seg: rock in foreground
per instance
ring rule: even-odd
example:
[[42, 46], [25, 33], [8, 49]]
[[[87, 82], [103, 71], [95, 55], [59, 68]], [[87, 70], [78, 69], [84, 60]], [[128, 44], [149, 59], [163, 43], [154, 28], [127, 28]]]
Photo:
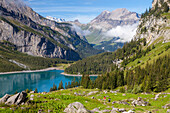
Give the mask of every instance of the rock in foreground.
[[7, 94], [3, 97], [0, 99], [0, 102], [1, 104], [4, 103], [7, 105], [19, 105], [27, 100], [27, 94], [24, 90], [23, 92], [15, 94], [16, 95], [11, 96]]
[[64, 112], [69, 113], [90, 113], [90, 111], [85, 108], [84, 105], [79, 102], [75, 102], [70, 104], [69, 104], [67, 108], [65, 108]]

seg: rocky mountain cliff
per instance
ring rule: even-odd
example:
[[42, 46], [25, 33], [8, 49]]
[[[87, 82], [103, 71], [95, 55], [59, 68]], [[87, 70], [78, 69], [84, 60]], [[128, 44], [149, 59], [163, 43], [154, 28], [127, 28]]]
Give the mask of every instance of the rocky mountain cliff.
[[[136, 35], [135, 34], [135, 38], [146, 38], [146, 40], [149, 47], [152, 44], [156, 44], [162, 41], [162, 43], [166, 43], [170, 41], [170, 17], [168, 11], [169, 9], [165, 11], [165, 8], [167, 5], [167, 8], [170, 7], [170, 2], [167, 0], [162, 1], [160, 0], [154, 0], [152, 4], [152, 8], [149, 12], [145, 12], [142, 16], [141, 20], [140, 20]], [[165, 5], [166, 3], [166, 6]]]
[[[76, 24], [76, 25], [81, 27], [83, 31], [84, 30], [88, 30], [90, 33], [86, 35], [86, 39], [87, 39], [89, 43], [96, 44], [96, 46], [94, 46], [94, 48], [107, 50], [108, 51], [114, 51], [120, 47], [122, 47], [124, 42], [125, 42], [129, 39], [131, 39], [133, 38], [133, 34], [128, 35], [130, 36], [125, 36], [127, 33], [124, 32], [130, 32], [128, 31], [123, 30], [128, 28], [128, 29], [135, 34], [135, 30], [140, 19], [140, 17], [141, 15], [134, 12], [131, 12], [124, 8], [120, 8], [122, 9], [117, 9], [111, 12], [109, 11], [104, 11], [98, 16], [89, 23], [87, 24], [81, 24], [78, 22], [72, 22], [72, 24]], [[116, 40], [114, 39], [118, 39], [119, 40]], [[112, 41], [114, 40], [114, 42]]]
[[27, 53], [31, 55], [38, 56], [53, 58], [58, 58], [70, 60], [78, 60], [84, 57], [85, 57], [99, 53], [102, 51], [97, 51], [93, 49], [91, 45], [84, 41], [79, 38], [81, 37], [79, 37], [74, 29], [72, 29], [72, 25], [67, 23], [58, 23], [54, 21], [49, 20], [43, 17], [37, 13], [33, 11], [30, 7], [26, 6], [25, 4], [18, 0], [1, 0], [0, 3], [0, 40], [3, 41], [3, 40], [8, 41], [12, 43], [17, 46], [17, 50], [21, 52]]

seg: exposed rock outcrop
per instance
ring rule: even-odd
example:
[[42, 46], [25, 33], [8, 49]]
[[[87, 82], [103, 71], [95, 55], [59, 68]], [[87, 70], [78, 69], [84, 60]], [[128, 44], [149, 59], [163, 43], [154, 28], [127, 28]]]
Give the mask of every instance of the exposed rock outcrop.
[[[160, 42], [165, 43], [170, 42], [170, 27], [169, 29], [170, 24], [170, 20], [168, 16], [169, 15], [168, 12], [166, 12], [165, 13], [163, 4], [166, 2], [169, 6], [170, 8], [170, 4], [168, 0], [159, 0], [154, 0], [152, 6], [152, 8], [148, 14], [148, 15], [143, 16], [140, 21], [139, 24], [136, 35], [135, 36], [136, 39], [141, 38], [145, 38], [149, 47], [152, 44], [156, 44]], [[155, 6], [157, 2], [158, 1], [158, 7], [159, 8], [155, 9]], [[167, 13], [167, 17], [166, 15], [163, 15]], [[162, 1], [162, 3], [160, 2]]]
[[21, 103], [26, 101], [27, 97], [27, 94], [24, 90], [23, 92], [16, 94], [15, 95], [10, 97], [5, 103], [5, 104], [9, 105], [13, 105], [13, 104], [17, 105], [21, 104]]
[[85, 108], [84, 105], [79, 102], [75, 102], [70, 104], [66, 107], [68, 108], [65, 108], [64, 112], [69, 113], [90, 113], [90, 111]]
[[149, 104], [150, 103], [145, 101], [140, 97], [138, 97], [138, 99], [133, 101], [131, 104], [134, 106], [138, 105], [139, 106], [148, 106]]
[[0, 99], [0, 104], [5, 103], [8, 99], [9, 97], [10, 99], [10, 95], [7, 94]]

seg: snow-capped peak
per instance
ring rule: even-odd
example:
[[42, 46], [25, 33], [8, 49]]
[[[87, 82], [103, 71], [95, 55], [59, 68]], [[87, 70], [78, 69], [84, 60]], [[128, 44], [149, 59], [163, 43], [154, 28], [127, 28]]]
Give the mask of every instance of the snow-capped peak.
[[53, 21], [60, 22], [65, 22], [65, 19], [52, 17], [51, 16], [47, 16], [46, 18]]

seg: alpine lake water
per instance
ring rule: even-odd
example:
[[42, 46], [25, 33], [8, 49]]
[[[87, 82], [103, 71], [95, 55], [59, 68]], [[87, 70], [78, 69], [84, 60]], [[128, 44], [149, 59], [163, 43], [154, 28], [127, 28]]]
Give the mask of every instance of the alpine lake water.
[[[49, 92], [50, 88], [53, 87], [53, 84], [56, 84], [58, 88], [58, 86], [62, 79], [63, 85], [65, 88], [65, 83], [68, 82], [66, 83], [70, 82], [75, 79], [77, 81], [81, 80], [81, 77], [79, 76], [73, 77], [75, 76], [66, 76], [60, 73], [65, 72], [62, 70], [51, 70], [49, 71], [40, 72], [22, 73], [8, 74], [0, 75], [0, 97], [4, 96], [6, 94], [14, 94], [16, 92], [20, 92], [26, 89], [30, 89], [35, 90], [36, 87], [38, 90], [38, 92]], [[89, 77], [93, 80], [97, 78], [96, 76], [92, 76], [94, 77]]]

